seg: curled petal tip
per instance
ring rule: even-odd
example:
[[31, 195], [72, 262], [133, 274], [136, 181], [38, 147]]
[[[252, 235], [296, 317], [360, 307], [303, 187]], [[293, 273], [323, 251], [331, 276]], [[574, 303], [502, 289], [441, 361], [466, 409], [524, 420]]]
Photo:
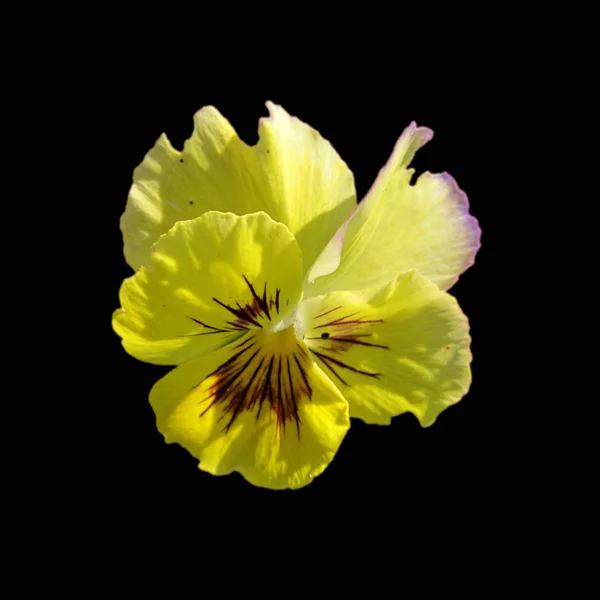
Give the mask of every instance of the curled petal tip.
[[405, 129], [400, 137], [401, 138], [405, 135], [413, 135], [417, 134], [426, 141], [430, 141], [434, 134], [433, 130], [431, 128], [424, 126], [419, 126], [416, 121], [413, 120], [406, 129]]
[[275, 117], [278, 112], [286, 112], [281, 105], [280, 105], [269, 100], [264, 103], [269, 113], [269, 117], [262, 117], [266, 120], [271, 120]]

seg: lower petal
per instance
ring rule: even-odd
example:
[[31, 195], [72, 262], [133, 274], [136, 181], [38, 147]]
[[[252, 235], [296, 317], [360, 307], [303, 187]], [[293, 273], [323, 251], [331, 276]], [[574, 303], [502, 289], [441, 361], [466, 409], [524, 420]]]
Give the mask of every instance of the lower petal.
[[442, 411], [459, 401], [468, 391], [471, 380], [470, 364], [472, 360], [468, 321], [453, 297], [442, 291], [415, 271], [410, 271], [384, 287], [357, 292], [337, 292], [303, 301], [298, 312], [298, 321], [304, 329], [303, 339], [316, 359], [350, 404], [350, 416], [360, 418], [368, 423], [389, 424], [392, 416], [411, 411], [424, 427], [431, 425]]
[[[298, 488], [307, 485], [326, 468], [333, 458], [349, 426], [348, 405], [337, 389], [310, 359], [306, 348], [296, 354], [298, 360], [276, 359], [268, 369], [268, 361], [260, 360], [260, 354], [250, 353], [244, 364], [245, 372], [240, 378], [230, 377], [236, 358], [229, 347], [180, 366], [158, 382], [151, 391], [150, 402], [156, 414], [158, 428], [168, 443], [178, 443], [200, 461], [199, 468], [217, 476], [239, 471], [251, 484], [273, 489]], [[226, 369], [228, 379], [219, 390], [219, 378]], [[283, 408], [274, 393], [289, 400]], [[241, 395], [232, 393], [235, 388], [244, 395], [241, 402], [237, 402]]]

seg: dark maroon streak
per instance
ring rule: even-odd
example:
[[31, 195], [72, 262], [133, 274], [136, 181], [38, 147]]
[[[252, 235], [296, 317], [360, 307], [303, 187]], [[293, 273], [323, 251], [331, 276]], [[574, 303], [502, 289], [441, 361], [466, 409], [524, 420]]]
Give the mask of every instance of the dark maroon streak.
[[227, 305], [215, 298], [212, 298], [215, 302], [230, 312], [235, 316], [243, 323], [250, 323], [262, 329], [262, 325], [252, 318], [251, 312], [251, 307], [248, 306], [243, 309], [238, 310]]
[[316, 319], [324, 316], [341, 308], [343, 307], [339, 306], [337, 307], [336, 307], [320, 314], [314, 317], [314, 319]]
[[252, 296], [252, 302], [242, 306], [241, 302], [236, 302], [237, 308], [231, 306], [222, 302], [216, 298], [212, 300], [221, 306], [237, 317], [237, 321], [227, 321], [227, 325], [229, 325], [236, 330], [248, 329], [252, 325], [258, 327], [263, 327], [257, 319], [264, 317], [271, 321], [271, 314], [270, 310], [274, 305], [279, 314], [279, 305], [280, 289], [276, 289], [275, 301], [272, 297], [267, 297], [267, 285], [265, 281], [262, 297], [258, 295], [254, 287], [244, 274], [242, 276], [249, 289]]
[[204, 327], [216, 331], [214, 332], [218, 332], [227, 331], [225, 330], [208, 325], [197, 319], [188, 316], [187, 318], [188, 318]]
[[[297, 403], [295, 394], [294, 389], [294, 383], [292, 377], [289, 356], [286, 356], [287, 366], [288, 382], [292, 401], [291, 405], [293, 409], [293, 418], [296, 423], [297, 435], [300, 436], [300, 426], [301, 422], [300, 418], [298, 414]], [[299, 366], [301, 374], [302, 370]]]
[[316, 351], [312, 348], [312, 352], [344, 385], [349, 385], [337, 372], [329, 363], [333, 363], [335, 365], [353, 372], [377, 379], [383, 374], [381, 373], [375, 373], [359, 370], [337, 359], [328, 356]]
[[343, 343], [351, 344], [355, 344], [372, 347], [376, 347], [384, 349], [389, 349], [389, 346], [361, 341], [355, 338], [363, 337], [367, 337], [373, 334], [351, 334], [353, 335], [341, 336], [330, 336], [326, 338], [322, 338], [321, 336], [304, 338], [310, 340], [335, 341]]
[[178, 335], [177, 338], [186, 337], [190, 337], [223, 333], [231, 333], [236, 331], [238, 329], [228, 328], [223, 329], [211, 326], [206, 324], [199, 320], [189, 316], [186, 317], [205, 328], [212, 330], [210, 331], [191, 334]]
[[314, 326], [315, 329], [326, 327], [342, 326], [349, 325], [357, 325], [369, 323], [380, 323], [384, 321], [382, 319], [370, 320], [361, 318], [353, 320], [345, 320], [358, 314], [357, 312], [351, 314], [322, 325]]
[[304, 370], [295, 354], [293, 352], [293, 356], [296, 363], [303, 379], [307, 390], [308, 392], [309, 399], [313, 400], [312, 399], [312, 390], [307, 378]]
[[235, 420], [243, 410], [254, 410], [258, 404], [256, 418], [258, 422], [265, 400], [276, 415], [277, 425], [284, 433], [287, 421], [295, 421], [297, 434], [300, 435], [300, 419], [298, 411], [298, 402], [304, 397], [311, 399], [312, 391], [306, 375], [305, 367], [292, 352], [299, 375], [293, 372], [289, 356], [286, 356], [286, 365], [283, 364], [283, 356], [277, 355], [258, 357], [260, 350], [255, 343], [253, 338], [243, 341], [246, 345], [202, 381], [214, 376], [215, 380], [208, 391], [208, 395], [203, 401], [210, 401], [209, 406], [202, 411], [200, 417], [217, 404], [223, 404], [223, 414], [218, 421], [228, 418], [223, 431], [228, 432]]
[[284, 431], [285, 429], [285, 403], [281, 400], [283, 399], [282, 394], [282, 390], [281, 385], [282, 383], [281, 376], [282, 358], [283, 357], [279, 356], [279, 362], [277, 376], [277, 381], [278, 397], [280, 398], [280, 402], [277, 404], [279, 409], [279, 414], [277, 415], [278, 419], [282, 422]]
[[266, 316], [270, 320], [271, 320], [267, 303], [266, 286], [266, 281], [264, 288], [263, 298], [260, 298], [256, 292], [253, 286], [243, 274], [243, 277], [251, 292], [255, 303]]
[[255, 339], [254, 336], [247, 336], [249, 337], [244, 337], [243, 341], [236, 345], [231, 348], [234, 349], [240, 348], [245, 345], [251, 343]]

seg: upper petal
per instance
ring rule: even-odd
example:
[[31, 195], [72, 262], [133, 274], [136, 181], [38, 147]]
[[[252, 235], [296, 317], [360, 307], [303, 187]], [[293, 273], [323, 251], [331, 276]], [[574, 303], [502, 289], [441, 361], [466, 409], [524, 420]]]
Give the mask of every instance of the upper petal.
[[148, 265], [123, 282], [120, 292], [121, 308], [113, 314], [113, 328], [122, 337], [125, 350], [136, 358], [157, 364], [178, 364], [230, 343], [246, 333], [250, 326], [260, 328], [282, 319], [296, 307], [301, 297], [302, 253], [294, 237], [284, 225], [274, 221], [264, 213], [237, 216], [230, 213], [209, 212], [193, 220], [179, 222], [165, 235], [158, 240]]
[[259, 142], [251, 147], [244, 143], [227, 120], [213, 107], [203, 107], [194, 117], [194, 131], [181, 153], [174, 149], [164, 133], [134, 172], [134, 179], [121, 222], [126, 260], [136, 270], [149, 261], [153, 243], [178, 221], [192, 219], [208, 211], [215, 210], [241, 215], [263, 210], [275, 220], [285, 224], [296, 237], [303, 251], [305, 272], [357, 204], [352, 173], [330, 144], [313, 129], [287, 113], [284, 109], [269, 102], [270, 118], [259, 119]]
[[[241, 357], [240, 367], [228, 368], [226, 381], [218, 381], [224, 365], [231, 365], [232, 349], [226, 348], [179, 366], [154, 385], [150, 395], [150, 402], [156, 414], [157, 426], [167, 442], [179, 444], [200, 460], [199, 468], [215, 475], [224, 475], [238, 470], [251, 484], [272, 489], [299, 488], [308, 484], [328, 466], [337, 451], [349, 426], [348, 405], [336, 388], [309, 359], [306, 349], [297, 350], [297, 357], [302, 359], [303, 374], [299, 373], [300, 363], [293, 360], [282, 362], [278, 356], [272, 365], [258, 349], [247, 347], [247, 356]], [[287, 411], [294, 411], [295, 424], [281, 417], [281, 397], [287, 397]], [[225, 388], [224, 394], [215, 392]], [[290, 382], [294, 390], [291, 396]]]
[[394, 279], [398, 273], [415, 269], [444, 290], [449, 289], [457, 280], [459, 275], [472, 265], [480, 243], [481, 232], [476, 219], [470, 215], [467, 198], [450, 175], [425, 173], [411, 186], [410, 179], [415, 170], [407, 168], [417, 150], [433, 137], [431, 130], [417, 127], [413, 122], [400, 137], [388, 162], [380, 172], [373, 186], [347, 222], [343, 224], [308, 274], [308, 280], [313, 282], [306, 290], [307, 295], [318, 295], [333, 290], [348, 290], [365, 289], [385, 284]]
[[442, 411], [460, 400], [467, 392], [471, 383], [469, 325], [456, 300], [415, 271], [400, 275], [394, 282], [380, 288], [353, 292], [336, 292], [302, 301], [296, 318], [303, 324], [305, 343], [350, 404], [350, 416], [360, 418], [368, 423], [389, 424], [392, 417], [408, 411], [414, 413], [423, 426], [430, 426]]

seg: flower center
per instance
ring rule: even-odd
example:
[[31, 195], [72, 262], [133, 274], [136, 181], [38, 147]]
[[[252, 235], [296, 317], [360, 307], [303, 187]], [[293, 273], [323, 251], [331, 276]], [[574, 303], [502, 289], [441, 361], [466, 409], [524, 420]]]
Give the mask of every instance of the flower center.
[[216, 404], [221, 404], [224, 412], [229, 419], [224, 428], [227, 432], [240, 412], [245, 410], [256, 411], [257, 421], [266, 401], [276, 416], [278, 426], [285, 430], [286, 423], [290, 421], [295, 422], [298, 435], [300, 435], [300, 419], [298, 413], [299, 402], [311, 399], [312, 391], [306, 373], [310, 363], [308, 353], [301, 342], [297, 340], [293, 326], [274, 332], [270, 332], [263, 328], [251, 330], [232, 350], [234, 355], [206, 378], [209, 404], [202, 414]]
[[258, 421], [266, 401], [276, 416], [278, 429], [284, 430], [289, 421], [295, 422], [299, 437], [300, 431], [299, 403], [311, 399], [312, 390], [307, 377], [307, 371], [311, 361], [306, 347], [297, 338], [292, 317], [280, 318], [280, 290], [276, 289], [274, 294], [269, 294], [265, 283], [262, 295], [258, 293], [252, 283], [243, 275], [251, 296], [250, 302], [227, 304], [216, 298], [212, 299], [234, 317], [218, 327], [190, 318], [203, 327], [203, 331], [194, 335], [227, 334], [226, 344], [231, 350], [231, 357], [201, 382], [206, 393], [205, 401], [210, 401], [200, 417], [216, 404], [220, 406], [228, 420], [224, 428], [227, 432], [242, 411], [255, 411]]
[[312, 390], [306, 373], [315, 359], [344, 386], [350, 385], [343, 372], [379, 379], [383, 374], [358, 367], [340, 357], [354, 348], [388, 349], [388, 346], [371, 341], [370, 326], [384, 322], [380, 319], [370, 319], [355, 312], [346, 312], [342, 306], [326, 306], [317, 314], [309, 318], [299, 306], [291, 316], [280, 318], [280, 290], [276, 289], [274, 294], [268, 294], [266, 283], [260, 296], [251, 282], [244, 275], [251, 297], [246, 303], [226, 304], [216, 298], [212, 299], [234, 317], [218, 327], [204, 323], [192, 317], [188, 317], [203, 327], [203, 331], [191, 335], [226, 334], [225, 344], [231, 351], [231, 357], [202, 381], [208, 406], [200, 416], [218, 404], [228, 420], [224, 428], [226, 433], [242, 411], [255, 411], [257, 421], [266, 402], [275, 415], [278, 429], [284, 431], [288, 422], [294, 422], [299, 436], [301, 423], [298, 411], [300, 403], [312, 399]]

